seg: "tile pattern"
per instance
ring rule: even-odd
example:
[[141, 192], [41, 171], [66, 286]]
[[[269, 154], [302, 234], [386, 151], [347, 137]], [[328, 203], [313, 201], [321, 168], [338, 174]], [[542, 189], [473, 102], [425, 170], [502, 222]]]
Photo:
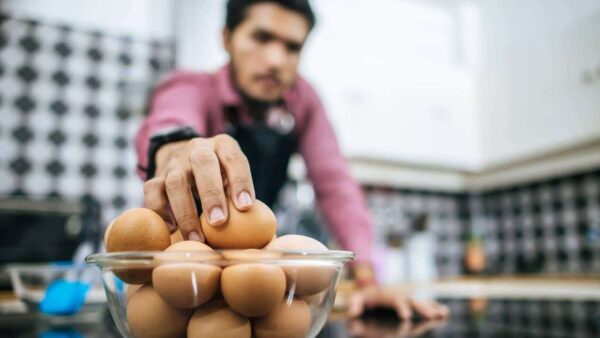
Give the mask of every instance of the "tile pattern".
[[440, 275], [454, 275], [463, 272], [464, 243], [470, 230], [483, 236], [488, 263], [488, 273], [577, 273], [600, 272], [600, 169], [575, 175], [499, 189], [468, 194], [452, 194], [401, 189], [397, 190], [372, 187], [364, 187], [375, 221], [375, 232], [378, 245], [384, 245], [386, 235], [393, 231], [409, 237], [411, 222], [419, 212], [429, 215], [430, 230], [435, 233], [437, 241], [436, 259]]
[[490, 259], [490, 268], [494, 271], [504, 273], [542, 272], [557, 273], [573, 273], [600, 272], [600, 170], [498, 190], [484, 192], [483, 194], [470, 196], [477, 203], [472, 203], [470, 227], [480, 230], [485, 234], [487, 255]]
[[102, 203], [104, 224], [122, 209], [141, 205], [142, 182], [135, 175], [136, 157], [133, 151], [132, 139], [143, 116], [148, 94], [158, 79], [173, 68], [173, 41], [147, 41], [80, 30], [74, 27], [53, 25], [31, 20], [3, 15], [0, 20], [0, 136], [0, 195], [24, 195], [34, 197], [55, 196], [70, 199], [78, 199], [88, 195]]

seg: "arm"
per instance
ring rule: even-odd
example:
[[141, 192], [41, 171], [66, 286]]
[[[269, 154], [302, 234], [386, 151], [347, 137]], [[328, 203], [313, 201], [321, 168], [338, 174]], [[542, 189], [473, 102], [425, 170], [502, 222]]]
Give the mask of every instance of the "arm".
[[[144, 120], [135, 138], [135, 146], [140, 166], [144, 167], [148, 167], [148, 153], [150, 142], [150, 138], [157, 133], [166, 130], [186, 126], [190, 126], [196, 130], [201, 135], [206, 133], [207, 109], [202, 109], [205, 104], [202, 89], [202, 84], [197, 75], [186, 73], [175, 73], [157, 88], [151, 98], [148, 117]], [[142, 179], [146, 179], [145, 174], [141, 171], [137, 171]]]
[[[226, 221], [228, 214], [221, 169], [230, 183], [228, 187], [236, 208], [241, 211], [249, 209], [254, 201], [255, 196], [248, 163], [239, 146], [230, 136], [218, 135], [210, 138], [198, 137], [187, 140], [165, 144], [157, 149], [154, 159], [156, 165], [155, 176], [148, 180], [140, 169], [140, 176], [147, 180], [144, 185], [144, 202], [146, 207], [155, 211], [169, 224], [172, 231], [177, 226], [185, 239], [203, 241], [203, 236], [193, 195], [198, 195], [209, 224], [213, 226], [220, 226]], [[188, 73], [178, 73], [157, 88], [151, 100], [149, 115], [143, 123], [136, 137], [136, 149], [140, 165], [144, 167], [148, 167], [148, 150], [151, 137], [158, 132], [185, 126], [189, 126], [202, 135], [207, 133], [208, 109], [212, 85], [208, 76]]]
[[300, 131], [300, 152], [305, 160], [309, 177], [313, 183], [319, 208], [342, 246], [357, 253], [357, 264], [369, 264], [371, 257], [371, 250], [372, 236], [371, 232], [372, 222], [362, 193], [358, 185], [351, 176], [347, 165], [340, 150], [331, 125], [327, 118], [322, 105], [313, 89], [306, 84], [307, 105], [306, 120]]
[[348, 314], [353, 317], [361, 315], [366, 308], [382, 306], [395, 309], [401, 319], [410, 319], [415, 311], [426, 319], [446, 318], [450, 312], [447, 307], [432, 301], [422, 301], [414, 299], [400, 291], [378, 286], [370, 264], [372, 239], [371, 230], [372, 224], [363, 195], [357, 184], [351, 177], [336, 140], [334, 133], [315, 92], [307, 85], [309, 108], [306, 122], [301, 132], [300, 151], [305, 160], [309, 176], [313, 182], [320, 210], [344, 247], [355, 252], [358, 258], [353, 270], [359, 290], [351, 296]]

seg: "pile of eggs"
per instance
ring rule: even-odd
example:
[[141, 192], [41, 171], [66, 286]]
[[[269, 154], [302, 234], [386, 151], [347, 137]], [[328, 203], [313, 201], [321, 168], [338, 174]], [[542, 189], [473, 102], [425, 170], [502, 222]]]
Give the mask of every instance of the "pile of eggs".
[[[128, 210], [113, 221], [106, 231], [104, 240], [108, 252], [139, 251], [194, 252], [201, 252], [200, 256], [211, 258], [201, 262], [192, 255], [157, 255], [151, 268], [115, 268], [114, 273], [127, 284], [126, 295], [126, 313], [129, 329], [136, 338], [157, 337], [178, 337], [301, 338], [307, 335], [311, 325], [311, 303], [323, 301], [323, 297], [334, 281], [336, 271], [333, 267], [272, 264], [284, 250], [327, 251], [327, 247], [312, 238], [298, 235], [275, 236], [277, 226], [275, 216], [265, 204], [257, 200], [249, 211], [241, 212], [230, 205], [227, 223], [218, 227], [207, 225], [204, 214], [200, 216], [206, 244], [195, 241], [185, 241], [178, 231], [171, 236], [162, 218], [152, 210], [140, 208]], [[217, 252], [213, 249], [239, 249], [234, 251]]]

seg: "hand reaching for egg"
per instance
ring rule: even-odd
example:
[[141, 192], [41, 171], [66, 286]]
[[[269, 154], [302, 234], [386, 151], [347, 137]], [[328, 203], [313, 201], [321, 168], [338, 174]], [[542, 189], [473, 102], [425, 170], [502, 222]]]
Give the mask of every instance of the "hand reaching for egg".
[[255, 194], [248, 161], [235, 140], [227, 135], [218, 135], [211, 138], [195, 138], [191, 140], [171, 143], [161, 147], [156, 154], [156, 175], [144, 184], [144, 201], [146, 206], [160, 215], [168, 224], [172, 232], [178, 227], [185, 239], [203, 241], [203, 235], [193, 196], [198, 196], [204, 211], [203, 222], [215, 228], [224, 225], [233, 211], [248, 211], [255, 202]]

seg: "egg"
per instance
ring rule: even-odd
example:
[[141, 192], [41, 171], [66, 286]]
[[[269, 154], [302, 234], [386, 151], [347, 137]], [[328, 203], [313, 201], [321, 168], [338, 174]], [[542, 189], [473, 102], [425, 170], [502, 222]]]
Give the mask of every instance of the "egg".
[[167, 248], [170, 244], [170, 235], [166, 225], [160, 216], [155, 212], [149, 209], [141, 208], [135, 208], [127, 211], [122, 214], [115, 219], [109, 229], [106, 240], [106, 248], [108, 252], [139, 251], [161, 251]]
[[215, 252], [212, 248], [205, 244], [197, 241], [185, 240], [171, 245], [163, 252], [169, 252], [169, 254], [159, 254], [154, 256], [154, 264], [157, 266], [161, 264], [177, 262], [204, 262], [221, 258], [221, 255]]
[[200, 216], [202, 229], [207, 242], [211, 247], [219, 249], [258, 249], [263, 247], [269, 243], [275, 234], [276, 230], [276, 221], [275, 216], [268, 206], [256, 199], [250, 210], [242, 212], [237, 210], [229, 199], [228, 204], [229, 215], [227, 220], [222, 226], [212, 226], [208, 224], [205, 212]]
[[311, 307], [313, 305], [318, 307], [322, 305], [325, 301], [327, 296], [327, 291], [323, 291], [323, 292], [312, 295], [300, 297], [298, 297]]
[[223, 301], [212, 301], [201, 307], [195, 311], [190, 320], [187, 329], [187, 338], [251, 338], [251, 325], [249, 319], [240, 315], [227, 306]]
[[125, 284], [124, 289], [125, 287], [125, 294], [126, 304], [127, 304], [135, 292], [139, 290], [144, 285], [130, 284]]
[[180, 230], [178, 229], [170, 235], [171, 245], [176, 243], [179, 242], [184, 241], [183, 235], [182, 234]]
[[223, 257], [227, 260], [231, 262], [250, 261], [271, 260], [280, 258], [282, 254], [275, 252], [270, 252], [258, 249], [248, 249], [244, 250], [235, 250], [227, 251], [223, 252]]
[[[208, 301], [214, 296], [218, 289], [221, 270], [220, 266], [193, 261], [193, 251], [214, 252], [211, 248], [204, 244], [196, 241], [183, 241], [172, 245], [164, 251], [171, 252], [183, 251], [185, 254], [192, 253], [189, 258], [185, 256], [181, 257], [177, 256], [173, 257], [173, 261], [169, 261], [169, 255], [158, 255], [165, 258], [155, 258], [156, 266], [152, 273], [152, 283], [156, 291], [169, 305], [179, 308], [191, 308], [196, 307]], [[186, 258], [191, 259], [186, 262]]]
[[151, 285], [145, 285], [133, 294], [127, 305], [126, 314], [127, 322], [130, 330], [134, 337], [139, 338], [157, 338], [180, 337], [185, 335], [191, 311], [187, 310], [176, 309], [165, 302], [155, 291]]
[[246, 264], [238, 264], [226, 267], [223, 271], [221, 277], [221, 291], [224, 298], [228, 305], [237, 312], [245, 316], [250, 317], [264, 316], [272, 310], [282, 300], [285, 293], [286, 283], [286, 278], [282, 269], [275, 265], [256, 263], [250, 263]]
[[[316, 294], [325, 290], [333, 284], [336, 273], [336, 268], [327, 266], [319, 266], [293, 265], [283, 266], [287, 281], [287, 290], [297, 296], [307, 296]], [[263, 249], [268, 250], [282, 250], [305, 251], [328, 251], [327, 247], [318, 241], [309, 237], [300, 235], [284, 235], [273, 240]]]
[[114, 219], [108, 226], [105, 231], [104, 237], [103, 242], [104, 240], [104, 246], [107, 247], [107, 242], [109, 233], [111, 228], [114, 223]]
[[253, 330], [256, 338], [304, 338], [310, 329], [311, 321], [311, 314], [309, 306], [303, 300], [293, 299], [291, 301], [287, 300], [281, 301], [276, 308], [264, 317], [256, 318], [252, 319]]
[[[108, 228], [105, 236], [106, 248], [107, 252], [142, 251], [162, 251], [170, 245], [169, 232], [166, 225], [160, 216], [152, 210], [143, 208], [135, 208], [127, 211], [122, 214], [115, 219]], [[151, 277], [151, 269], [142, 266], [123, 269], [114, 269], [114, 273], [122, 280], [126, 283], [133, 284], [143, 284], [149, 281]]]

